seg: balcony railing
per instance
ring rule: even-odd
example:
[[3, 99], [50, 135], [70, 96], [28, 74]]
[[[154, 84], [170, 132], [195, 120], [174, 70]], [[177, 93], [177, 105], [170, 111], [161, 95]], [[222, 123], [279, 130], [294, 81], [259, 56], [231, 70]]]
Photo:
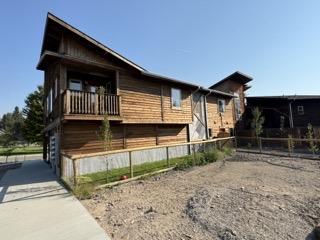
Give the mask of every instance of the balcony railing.
[[64, 94], [64, 114], [81, 114], [104, 115], [120, 115], [120, 107], [121, 101], [120, 96], [116, 95], [108, 94], [102, 95], [95, 93], [80, 91], [71, 90], [67, 89]]

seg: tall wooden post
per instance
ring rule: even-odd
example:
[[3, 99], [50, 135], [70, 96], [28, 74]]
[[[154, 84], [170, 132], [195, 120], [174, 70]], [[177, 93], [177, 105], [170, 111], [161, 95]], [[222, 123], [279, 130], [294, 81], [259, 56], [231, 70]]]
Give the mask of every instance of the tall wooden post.
[[261, 154], [262, 152], [262, 141], [260, 136], [258, 139], [259, 146], [259, 150]]
[[133, 152], [129, 151], [129, 158], [130, 172], [130, 177], [133, 178], [134, 176], [133, 168], [132, 159], [132, 153]]
[[170, 167], [170, 163], [169, 152], [169, 148], [167, 145], [166, 149], [166, 153], [167, 167], [169, 168]]
[[72, 160], [73, 168], [73, 173], [74, 187], [76, 187], [78, 183], [77, 180], [77, 175], [78, 175], [77, 171], [76, 160], [74, 159]]
[[191, 145], [194, 147], [192, 147], [193, 151], [193, 166], [195, 166], [195, 160], [196, 156], [195, 149], [195, 144]]

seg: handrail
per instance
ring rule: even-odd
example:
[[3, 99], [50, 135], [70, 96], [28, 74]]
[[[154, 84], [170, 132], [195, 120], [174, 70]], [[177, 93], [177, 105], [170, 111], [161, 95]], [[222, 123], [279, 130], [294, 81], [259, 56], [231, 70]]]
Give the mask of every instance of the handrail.
[[223, 138], [217, 138], [209, 140], [197, 141], [181, 143], [170, 144], [162, 145], [158, 145], [154, 146], [137, 148], [125, 149], [106, 151], [105, 151], [94, 153], [83, 154], [69, 155], [65, 153], [62, 153], [62, 155], [69, 158], [73, 160], [78, 160], [78, 159], [91, 157], [108, 155], [113, 154], [119, 153], [130, 152], [148, 150], [162, 148], [173, 147], [190, 145], [197, 144], [215, 142], [234, 139], [236, 137], [227, 137]]
[[63, 104], [65, 114], [83, 114], [102, 115], [106, 114], [111, 115], [120, 115], [121, 107], [121, 98], [119, 95], [111, 94], [102, 94], [86, 91], [82, 91], [66, 89], [64, 93], [64, 106]]

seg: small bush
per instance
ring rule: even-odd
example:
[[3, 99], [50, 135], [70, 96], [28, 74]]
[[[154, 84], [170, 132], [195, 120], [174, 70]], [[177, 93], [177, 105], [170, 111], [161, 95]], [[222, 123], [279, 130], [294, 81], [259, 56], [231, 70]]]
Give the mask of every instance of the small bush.
[[212, 149], [204, 153], [204, 157], [208, 163], [210, 163], [214, 162], [218, 160], [220, 156], [218, 155], [220, 155], [220, 151], [216, 149]]
[[227, 156], [233, 155], [232, 154], [232, 149], [229, 147], [223, 147], [222, 152]]
[[193, 156], [186, 156], [184, 160], [178, 163], [175, 168], [177, 170], [183, 170], [189, 168], [193, 166]]
[[86, 183], [88, 184], [81, 184], [77, 186], [73, 189], [73, 192], [76, 197], [81, 200], [86, 199], [90, 199], [95, 189], [94, 185], [92, 184]]

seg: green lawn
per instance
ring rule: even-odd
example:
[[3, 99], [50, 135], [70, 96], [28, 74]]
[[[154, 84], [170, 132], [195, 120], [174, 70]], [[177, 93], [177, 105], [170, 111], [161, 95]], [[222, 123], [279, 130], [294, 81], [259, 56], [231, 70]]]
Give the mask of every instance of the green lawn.
[[[163, 160], [154, 162], [149, 162], [134, 166], [133, 168], [134, 176], [137, 176], [153, 172], [170, 167], [183, 166], [188, 164], [192, 164], [192, 160], [191, 156], [182, 157], [170, 159], [170, 166], [168, 166], [167, 160]], [[103, 184], [112, 182], [120, 180], [120, 176], [126, 175], [129, 179], [130, 175], [130, 167], [121, 168], [110, 170], [109, 172], [105, 171], [95, 173], [84, 175], [80, 177], [80, 183], [87, 183], [92, 182], [96, 184]]]
[[[167, 160], [163, 160], [154, 162], [149, 162], [138, 165], [133, 166], [134, 177], [157, 171], [163, 169], [170, 167], [175, 167], [178, 169], [182, 169], [187, 168], [193, 166], [193, 164], [198, 165], [203, 165], [223, 158], [226, 156], [231, 154], [232, 150], [226, 148], [221, 151], [217, 150], [211, 150], [205, 153], [197, 153], [193, 161], [193, 156], [188, 155], [183, 157], [175, 158], [170, 159], [170, 165], [168, 165]], [[89, 174], [83, 175], [79, 177], [79, 184], [88, 183], [92, 183], [98, 185], [100, 185], [120, 180], [120, 177], [125, 175], [130, 178], [130, 167], [121, 168], [110, 170], [109, 172], [105, 171]]]
[[42, 153], [43, 149], [42, 150], [42, 146], [28, 146], [24, 147], [16, 147], [10, 148], [0, 147], [0, 156], [3, 156], [20, 155], [35, 154]]

